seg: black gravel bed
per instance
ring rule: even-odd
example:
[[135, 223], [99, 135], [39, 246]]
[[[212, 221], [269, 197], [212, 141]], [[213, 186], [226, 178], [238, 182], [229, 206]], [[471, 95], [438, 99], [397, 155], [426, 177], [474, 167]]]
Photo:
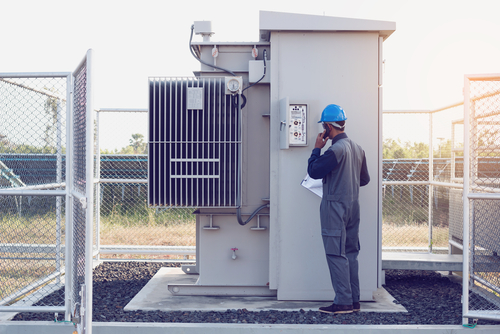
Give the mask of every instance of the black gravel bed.
[[[393, 270], [386, 271], [386, 283], [384, 287], [395, 299], [397, 303], [402, 304], [409, 313], [391, 313], [359, 312], [348, 314], [331, 315], [315, 311], [280, 311], [276, 310], [264, 311], [249, 311], [245, 309], [229, 309], [225, 311], [173, 311], [169, 312], [153, 311], [124, 311], [123, 309], [161, 267], [174, 267], [180, 264], [148, 262], [104, 262], [94, 270], [93, 301], [93, 321], [100, 322], [165, 322], [188, 323], [238, 323], [261, 324], [340, 324], [389, 325], [393, 324], [408, 325], [424, 324], [429, 325], [458, 325], [462, 324], [461, 285], [453, 282], [437, 273], [425, 271]], [[54, 321], [54, 314], [44, 313], [18, 313], [12, 321]], [[54, 301], [60, 302], [62, 289], [40, 301], [37, 305], [54, 305]], [[500, 325], [500, 321], [478, 320], [479, 325]], [[63, 320], [60, 314], [58, 320]]]

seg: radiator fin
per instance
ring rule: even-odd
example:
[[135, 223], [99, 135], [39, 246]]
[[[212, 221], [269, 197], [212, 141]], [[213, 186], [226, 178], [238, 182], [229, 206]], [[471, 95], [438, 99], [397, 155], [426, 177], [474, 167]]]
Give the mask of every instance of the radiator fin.
[[149, 78], [149, 100], [148, 175], [149, 180], [148, 203], [150, 207], [236, 207], [237, 201], [240, 140], [240, 122], [238, 110], [234, 97], [225, 94], [224, 78], [156, 78]]

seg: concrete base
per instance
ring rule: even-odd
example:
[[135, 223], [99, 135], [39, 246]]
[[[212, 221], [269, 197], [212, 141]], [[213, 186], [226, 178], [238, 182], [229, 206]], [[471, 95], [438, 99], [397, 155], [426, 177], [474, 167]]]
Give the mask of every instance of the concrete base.
[[[126, 311], [138, 310], [183, 311], [224, 311], [228, 309], [246, 309], [250, 311], [270, 310], [297, 311], [301, 309], [307, 310], [316, 310], [321, 306], [325, 306], [328, 304], [323, 301], [279, 301], [274, 297], [226, 297], [204, 296], [175, 296], [170, 293], [167, 288], [168, 284], [195, 284], [199, 275], [185, 275], [180, 268], [162, 268], [157, 273], [147, 284], [130, 302], [124, 309]], [[380, 288], [373, 294], [373, 301], [367, 302], [361, 302], [361, 312], [407, 312], [403, 306], [393, 303], [394, 299], [384, 288]]]

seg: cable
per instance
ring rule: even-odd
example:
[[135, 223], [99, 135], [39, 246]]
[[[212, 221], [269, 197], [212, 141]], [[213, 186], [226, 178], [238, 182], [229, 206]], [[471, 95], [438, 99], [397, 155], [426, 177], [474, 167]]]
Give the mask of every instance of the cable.
[[239, 224], [243, 226], [245, 225], [253, 219], [257, 213], [261, 211], [262, 209], [270, 207], [269, 206], [269, 204], [264, 204], [255, 210], [246, 221], [243, 221], [242, 217], [241, 216], [241, 206], [238, 206], [237, 211], [237, 219]]
[[266, 74], [266, 70], [267, 66], [266, 61], [267, 63], [267, 51], [265, 48], [263, 54], [264, 69], [262, 77], [259, 80], [247, 87], [242, 90], [242, 94], [243, 102], [241, 106], [241, 108], [244, 108], [246, 104], [246, 98], [243, 94], [244, 91], [257, 84], [261, 81], [262, 81]]
[[197, 57], [193, 51], [192, 45], [192, 40], [194, 29], [194, 25], [192, 25], [191, 28], [191, 33], [189, 42], [189, 46], [191, 53], [195, 59], [196, 59], [201, 63], [207, 66], [217, 69], [221, 70], [230, 74], [234, 76], [236, 76], [237, 75], [233, 72], [229, 70], [213, 65], [206, 62]]
[[267, 56], [267, 51], [265, 48], [263, 54], [264, 69], [262, 77], [257, 81], [249, 86], [245, 88], [244, 88], [242, 92], [243, 92], [253, 86], [257, 84], [261, 81], [262, 81], [266, 74], [266, 70], [267, 66], [266, 64]]

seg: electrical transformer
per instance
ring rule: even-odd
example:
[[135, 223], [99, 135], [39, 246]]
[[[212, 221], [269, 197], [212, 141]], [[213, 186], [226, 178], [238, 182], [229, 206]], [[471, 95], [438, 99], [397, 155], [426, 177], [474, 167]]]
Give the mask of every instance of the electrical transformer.
[[154, 207], [192, 207], [196, 215], [196, 266], [182, 268], [187, 272], [200, 274], [197, 283], [191, 286], [168, 286], [172, 294], [219, 295], [257, 295], [276, 296], [280, 300], [333, 300], [334, 296], [323, 247], [319, 218], [320, 196], [300, 185], [307, 172], [307, 162], [321, 127], [317, 124], [324, 106], [333, 103], [343, 106], [348, 118], [346, 133], [365, 149], [371, 182], [360, 190], [361, 220], [360, 284], [362, 300], [372, 300], [372, 294], [381, 284], [381, 150], [382, 42], [396, 29], [393, 22], [364, 20], [270, 12], [260, 12], [260, 40], [256, 42], [210, 42], [211, 24], [196, 21], [191, 32], [203, 35], [203, 42], [190, 42], [190, 51], [202, 66], [189, 78], [153, 77], [149, 79], [149, 206]]

